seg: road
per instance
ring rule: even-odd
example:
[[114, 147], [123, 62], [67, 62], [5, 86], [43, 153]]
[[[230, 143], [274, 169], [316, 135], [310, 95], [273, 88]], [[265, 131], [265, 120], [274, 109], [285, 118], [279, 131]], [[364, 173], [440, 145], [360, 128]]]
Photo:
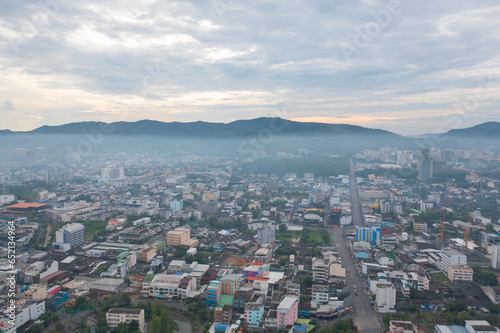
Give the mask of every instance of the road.
[[359, 295], [352, 295], [352, 304], [355, 312], [353, 317], [360, 332], [373, 333], [380, 333], [382, 330], [378, 317], [370, 302], [369, 298], [365, 293], [365, 282], [359, 275], [353, 258], [346, 242], [345, 234], [343, 229], [329, 229], [332, 236], [336, 238], [337, 250], [341, 258], [347, 274], [346, 278], [350, 286], [356, 286]]
[[359, 191], [355, 175], [354, 163], [352, 159], [350, 161], [350, 184], [351, 206], [352, 222], [353, 226], [364, 225], [364, 220], [362, 212], [361, 202], [359, 198]]
[[[352, 304], [355, 312], [354, 319], [359, 331], [369, 333], [378, 333], [383, 331], [377, 315], [370, 302], [370, 298], [365, 293], [365, 282], [359, 275], [355, 262], [350, 250], [347, 246], [344, 229], [329, 229], [331, 235], [335, 238], [338, 252], [346, 269], [346, 278], [350, 286], [356, 286], [358, 295], [354, 294]], [[352, 223], [355, 227], [364, 224], [358, 188], [355, 176], [354, 163], [350, 159], [350, 183], [351, 203]]]

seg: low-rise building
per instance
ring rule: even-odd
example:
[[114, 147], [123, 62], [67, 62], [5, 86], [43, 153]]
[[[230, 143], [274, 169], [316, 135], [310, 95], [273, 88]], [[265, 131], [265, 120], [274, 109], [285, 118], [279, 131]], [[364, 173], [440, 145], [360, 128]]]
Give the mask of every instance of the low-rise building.
[[145, 320], [144, 309], [126, 308], [114, 308], [107, 311], [106, 316], [107, 323], [111, 328], [117, 327], [120, 323], [124, 323], [128, 324], [132, 322], [132, 321], [136, 321], [139, 325], [139, 329], [141, 333], [145, 331]]
[[471, 267], [467, 265], [450, 265], [448, 268], [448, 278], [453, 282], [472, 282], [473, 280], [473, 271]]

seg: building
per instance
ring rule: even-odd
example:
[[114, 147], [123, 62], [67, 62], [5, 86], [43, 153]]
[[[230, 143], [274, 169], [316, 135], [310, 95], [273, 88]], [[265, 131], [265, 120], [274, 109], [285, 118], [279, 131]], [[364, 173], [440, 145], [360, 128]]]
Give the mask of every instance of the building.
[[118, 181], [123, 180], [125, 179], [124, 172], [124, 167], [122, 166], [115, 166], [113, 167], [107, 167], [102, 169], [101, 173], [101, 177], [104, 182], [113, 181]]
[[261, 245], [264, 244], [269, 244], [274, 245], [275, 241], [275, 228], [272, 224], [271, 226], [268, 225], [258, 229], [256, 239], [257, 237], [257, 243]]
[[264, 312], [264, 306], [263, 299], [264, 298], [260, 297], [254, 302], [250, 302], [246, 303], [244, 312], [244, 316], [245, 320], [250, 328], [259, 328]]
[[482, 320], [466, 320], [465, 323], [465, 329], [470, 333], [487, 333], [500, 332], [500, 330], [494, 326], [490, 325], [488, 321]]
[[63, 243], [69, 244], [72, 248], [73, 247], [85, 244], [85, 229], [83, 224], [77, 223], [72, 223], [65, 225], [60, 229], [56, 233], [56, 243], [62, 244]]
[[45, 300], [47, 296], [47, 290], [45, 285], [39, 284], [32, 284], [29, 288], [29, 289], [24, 292], [24, 299], [31, 301], [36, 301]]
[[448, 278], [453, 282], [471, 282], [472, 284], [473, 278], [473, 271], [471, 267], [467, 265], [450, 265], [448, 268]]
[[410, 321], [399, 321], [391, 320], [389, 326], [389, 333], [418, 333], [417, 327]]
[[226, 275], [220, 279], [221, 285], [221, 291], [222, 295], [235, 295], [235, 293], [239, 290], [240, 286], [240, 281], [241, 275], [235, 274], [228, 274], [230, 275]]
[[447, 276], [448, 274], [448, 267], [451, 265], [466, 265], [467, 263], [467, 257], [463, 254], [456, 250], [451, 249], [453, 250], [445, 250], [442, 252], [441, 259], [441, 271], [443, 271]]
[[15, 201], [15, 196], [10, 194], [4, 194], [0, 195], [0, 205], [8, 204], [9, 203]]
[[190, 231], [189, 229], [181, 228], [176, 228], [176, 229], [167, 233], [167, 246], [180, 246], [184, 243], [188, 241], [190, 238]]
[[170, 210], [173, 211], [179, 211], [183, 210], [183, 201], [182, 199], [180, 200], [172, 200], [170, 203]]
[[69, 296], [67, 292], [65, 292], [59, 291], [55, 296], [47, 300], [46, 301], [46, 309], [52, 311], [54, 311], [65, 306], [69, 298]]
[[206, 290], [207, 300], [207, 305], [210, 306], [216, 306], [221, 294], [221, 282], [219, 281], [211, 281]]
[[157, 253], [157, 252], [156, 248], [147, 246], [149, 247], [144, 248], [139, 251], [139, 261], [144, 262], [149, 262]]
[[214, 322], [220, 322], [226, 324], [230, 324], [232, 319], [232, 306], [230, 305], [226, 305], [222, 306], [217, 306], [214, 311]]
[[365, 241], [370, 243], [371, 244], [376, 245], [380, 245], [381, 243], [381, 228], [379, 227], [363, 227], [357, 226], [356, 229], [356, 241]]
[[[427, 224], [425, 223], [416, 223], [416, 221], [413, 225], [414, 227], [414, 231], [420, 233], [427, 232]], [[423, 211], [425, 211], [424, 209]]]
[[386, 282], [380, 282], [375, 285], [376, 302], [375, 300], [376, 310], [380, 313], [395, 312], [396, 296], [396, 290], [392, 283]]
[[265, 247], [262, 247], [258, 249], [254, 254], [255, 259], [254, 262], [259, 263], [263, 263], [267, 264], [271, 262], [272, 257], [272, 253], [273, 253], [270, 249]]
[[427, 181], [433, 178], [433, 159], [430, 153], [430, 152], [429, 148], [424, 148], [420, 149], [419, 159], [418, 172], [418, 177], [420, 180]]
[[282, 300], [277, 309], [277, 329], [284, 329], [286, 326], [295, 324], [298, 318], [298, 297], [288, 296]]
[[139, 325], [139, 332], [143, 333], [145, 329], [145, 316], [144, 309], [126, 308], [114, 308], [107, 311], [106, 316], [107, 324], [112, 328], [117, 327], [120, 323], [124, 323], [128, 324], [133, 321], [136, 321]]
[[242, 312], [245, 310], [246, 304], [254, 301], [255, 297], [255, 295], [253, 291], [245, 291], [239, 290], [241, 291], [237, 291], [234, 295], [233, 302], [233, 309], [238, 312]]
[[330, 261], [326, 259], [314, 258], [313, 259], [312, 263], [313, 277], [313, 281], [318, 282], [328, 282], [328, 281], [330, 277]]
[[329, 300], [329, 289], [327, 285], [313, 285], [312, 288], [312, 301], [315, 301], [318, 305], [327, 304], [328, 304]]
[[169, 275], [159, 274], [154, 277], [151, 281], [147, 283], [143, 283], [143, 295], [149, 291], [148, 295], [159, 298], [167, 298], [175, 296], [178, 296], [179, 292], [178, 288], [181, 281], [183, 277], [179, 275]]
[[500, 269], [500, 244], [496, 244], [492, 246], [492, 257], [491, 261], [492, 263], [492, 267], [496, 269]]

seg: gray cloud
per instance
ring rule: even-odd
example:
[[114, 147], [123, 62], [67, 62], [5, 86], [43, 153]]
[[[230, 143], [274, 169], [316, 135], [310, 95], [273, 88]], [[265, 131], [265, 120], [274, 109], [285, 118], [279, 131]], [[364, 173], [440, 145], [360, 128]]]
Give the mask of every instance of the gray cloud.
[[[52, 123], [82, 120], [82, 111], [92, 110], [95, 119], [135, 120], [149, 117], [160, 120], [206, 121], [226, 121], [263, 116], [273, 111], [273, 105], [282, 102], [295, 103], [289, 118], [304, 119], [321, 117], [334, 122], [341, 114], [357, 124], [382, 128], [405, 134], [425, 133], [448, 124], [442, 115], [465, 95], [471, 94], [487, 73], [500, 74], [500, 20], [500, 6], [497, 1], [458, 0], [450, 2], [400, 0], [401, 13], [392, 14], [387, 26], [381, 26], [368, 43], [347, 61], [339, 44], [354, 45], [360, 31], [376, 21], [374, 14], [387, 10], [389, 1], [316, 0], [238, 1], [223, 0], [166, 2], [121, 0], [72, 2], [59, 0], [58, 6], [47, 9], [38, 0], [24, 1], [6, 0], [0, 18], [0, 59], [14, 76], [33, 80], [33, 85], [65, 103], [41, 109], [36, 101], [42, 94], [20, 95], [33, 102], [30, 111], [44, 115], [50, 110], [67, 110], [47, 120]], [[500, 115], [490, 111], [499, 106], [493, 95], [462, 122], [465, 127], [483, 120], [500, 120]], [[112, 101], [130, 98], [145, 81], [149, 84], [141, 101], [133, 105], [131, 112], [123, 112]], [[161, 84], [148, 78], [150, 69], [159, 67], [161, 74]], [[218, 12], [215, 5], [223, 3], [229, 6]], [[0, 91], [0, 98], [7, 99], [11, 92]], [[25, 87], [20, 84], [11, 88], [21, 92]], [[497, 90], [499, 77], [492, 87]]]
[[14, 111], [16, 110], [11, 100], [5, 100], [1, 108], [2, 111]]

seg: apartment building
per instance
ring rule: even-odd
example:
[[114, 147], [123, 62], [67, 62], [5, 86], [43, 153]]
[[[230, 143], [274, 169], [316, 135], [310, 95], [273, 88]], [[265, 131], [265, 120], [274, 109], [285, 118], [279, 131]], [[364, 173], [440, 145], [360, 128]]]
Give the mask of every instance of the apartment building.
[[179, 246], [186, 242], [190, 239], [190, 231], [189, 229], [181, 228], [175, 228], [177, 229], [168, 232], [167, 235], [167, 246]]
[[298, 298], [291, 296], [286, 296], [281, 302], [278, 306], [277, 311], [277, 328], [282, 329], [289, 325], [294, 325], [298, 318]]
[[472, 282], [473, 280], [473, 271], [471, 267], [467, 265], [450, 265], [448, 268], [448, 278], [453, 282]]
[[441, 259], [441, 269], [447, 276], [448, 274], [448, 267], [451, 265], [466, 265], [467, 263], [467, 257], [463, 254], [456, 250], [451, 249], [453, 250], [445, 250], [442, 252]]
[[128, 324], [135, 320], [139, 325], [139, 329], [141, 333], [143, 333], [145, 329], [145, 320], [144, 309], [126, 308], [114, 308], [109, 310], [106, 314], [106, 319], [109, 326], [113, 328], [118, 326], [120, 323], [124, 323]]

